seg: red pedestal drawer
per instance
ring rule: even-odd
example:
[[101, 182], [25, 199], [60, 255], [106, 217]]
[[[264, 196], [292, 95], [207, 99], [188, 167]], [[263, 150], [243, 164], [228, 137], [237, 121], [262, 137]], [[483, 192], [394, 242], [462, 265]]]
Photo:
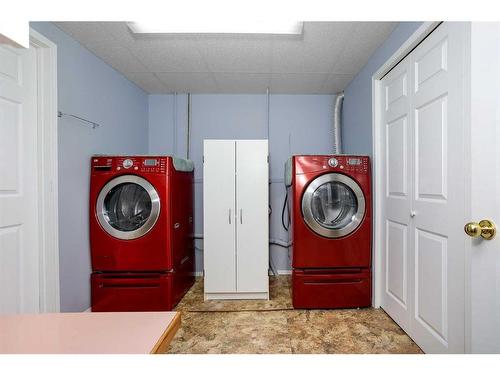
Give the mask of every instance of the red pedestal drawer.
[[92, 311], [100, 312], [137, 311], [169, 311], [173, 309], [172, 276], [170, 273], [92, 273], [91, 278], [92, 306]]
[[366, 307], [371, 306], [371, 273], [369, 269], [346, 270], [336, 269], [329, 270], [293, 270], [292, 279], [292, 296], [294, 308], [314, 309], [317, 308], [343, 308]]

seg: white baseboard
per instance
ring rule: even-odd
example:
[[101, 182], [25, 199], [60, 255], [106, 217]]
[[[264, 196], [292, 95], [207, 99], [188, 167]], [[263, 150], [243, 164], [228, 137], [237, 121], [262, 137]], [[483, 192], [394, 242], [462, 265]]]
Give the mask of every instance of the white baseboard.
[[[277, 270], [278, 277], [280, 275], [290, 275], [292, 274], [292, 270]], [[272, 276], [274, 275], [272, 270], [269, 270], [269, 275]]]
[[280, 275], [290, 275], [292, 274], [292, 270], [277, 270], [279, 276]]
[[233, 300], [252, 299], [256, 299], [269, 300], [269, 292], [256, 292], [252, 293], [244, 292], [245, 293], [239, 292], [241, 293], [204, 293], [204, 300]]
[[[290, 275], [292, 274], [292, 270], [277, 270], [279, 276], [280, 275]], [[203, 272], [195, 272], [195, 277], [203, 277]], [[272, 275], [272, 271], [269, 271], [269, 275]]]

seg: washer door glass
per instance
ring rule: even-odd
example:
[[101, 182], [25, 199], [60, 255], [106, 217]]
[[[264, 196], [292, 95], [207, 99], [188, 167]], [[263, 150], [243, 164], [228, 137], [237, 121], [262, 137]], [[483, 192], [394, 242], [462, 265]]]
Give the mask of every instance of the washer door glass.
[[153, 186], [147, 181], [141, 177], [129, 175], [125, 175], [116, 178], [107, 183], [101, 191], [98, 198], [96, 208], [97, 215], [99, 222], [105, 231], [114, 237], [122, 239], [135, 239], [145, 234], [152, 229], [158, 218], [160, 206], [159, 197]]
[[104, 199], [104, 205], [103, 209], [105, 218], [112, 227], [120, 231], [130, 232], [141, 228], [146, 222], [150, 216], [152, 206], [150, 197], [146, 190], [141, 186], [133, 183], [122, 183], [111, 189]]
[[305, 222], [314, 232], [323, 236], [331, 238], [335, 238], [347, 235], [351, 233], [359, 226], [364, 215], [365, 207], [365, 203], [364, 196], [360, 187], [353, 179], [344, 175], [336, 173], [323, 175], [312, 181], [305, 191], [302, 202], [302, 209]]

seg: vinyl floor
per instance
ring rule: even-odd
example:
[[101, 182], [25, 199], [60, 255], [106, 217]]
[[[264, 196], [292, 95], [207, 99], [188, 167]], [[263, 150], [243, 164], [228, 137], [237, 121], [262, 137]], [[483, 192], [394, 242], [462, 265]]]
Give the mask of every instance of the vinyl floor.
[[293, 310], [291, 303], [290, 276], [270, 277], [270, 301], [203, 301], [203, 281], [199, 278], [175, 309], [182, 312], [182, 324], [166, 353], [175, 354], [201, 354], [205, 353], [222, 354], [280, 353], [285, 354], [300, 353], [304, 354], [365, 353], [387, 353], [415, 354], [422, 353], [420, 349], [390, 317], [381, 309], [366, 308], [361, 309], [311, 310]]

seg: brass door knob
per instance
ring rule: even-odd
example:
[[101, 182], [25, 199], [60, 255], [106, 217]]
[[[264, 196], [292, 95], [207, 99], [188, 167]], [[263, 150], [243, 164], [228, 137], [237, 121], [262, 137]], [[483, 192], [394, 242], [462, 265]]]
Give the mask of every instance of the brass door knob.
[[476, 238], [480, 236], [487, 240], [490, 240], [494, 238], [496, 233], [496, 225], [492, 221], [488, 220], [483, 220], [478, 223], [473, 222], [467, 223], [464, 227], [466, 234], [474, 238]]

